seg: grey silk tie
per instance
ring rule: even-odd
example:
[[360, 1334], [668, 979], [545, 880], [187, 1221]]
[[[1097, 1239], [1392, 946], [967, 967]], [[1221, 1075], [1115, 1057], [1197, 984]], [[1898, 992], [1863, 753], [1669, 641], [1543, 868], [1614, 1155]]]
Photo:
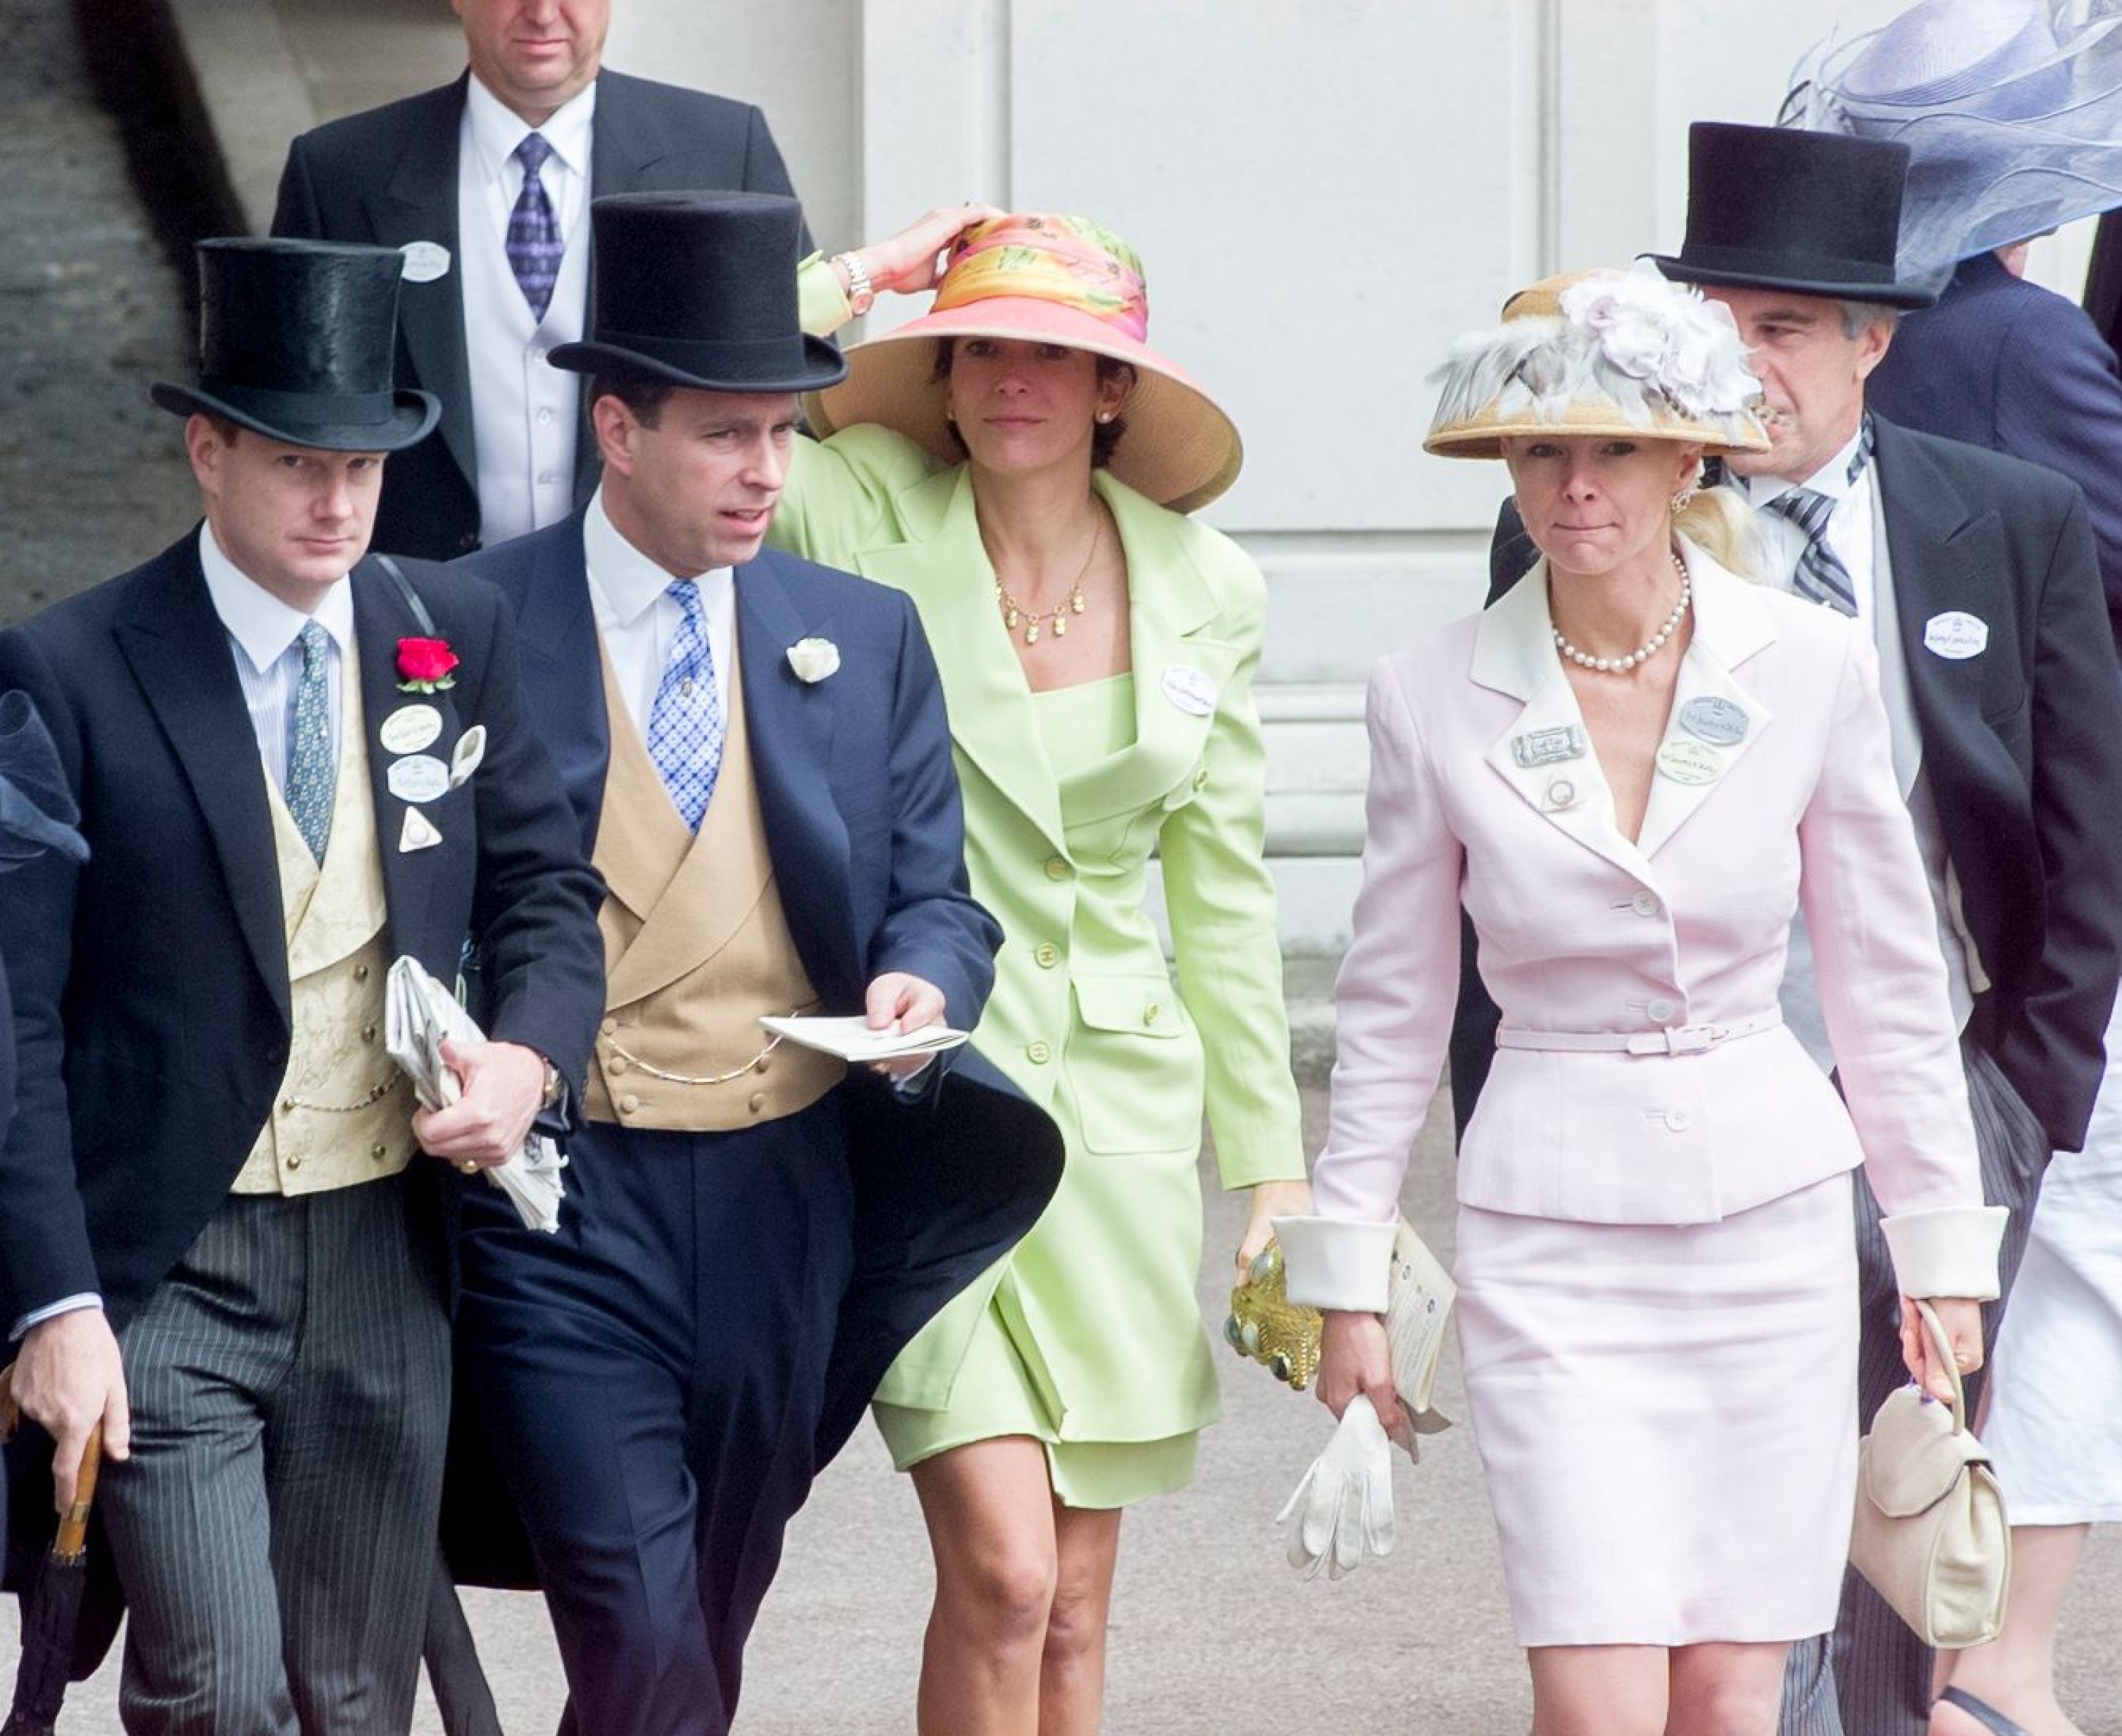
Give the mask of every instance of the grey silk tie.
[[297, 688], [284, 795], [290, 814], [315, 858], [320, 864], [327, 849], [333, 810], [336, 768], [332, 752], [329, 718], [328, 637], [321, 625], [311, 620], [302, 627], [297, 638], [304, 659], [301, 674]]
[[[1825, 539], [1827, 529], [1839, 502], [1825, 492], [1804, 487], [1793, 487], [1766, 504], [1764, 510], [1788, 519], [1806, 534], [1807, 539], [1793, 574], [1792, 587], [1797, 595], [1853, 617], [1858, 613], [1854, 581], [1848, 567]], [[1848, 470], [1848, 480], [1853, 487], [1862, 475], [1870, 456], [1873, 441], [1872, 425], [1867, 413]]]

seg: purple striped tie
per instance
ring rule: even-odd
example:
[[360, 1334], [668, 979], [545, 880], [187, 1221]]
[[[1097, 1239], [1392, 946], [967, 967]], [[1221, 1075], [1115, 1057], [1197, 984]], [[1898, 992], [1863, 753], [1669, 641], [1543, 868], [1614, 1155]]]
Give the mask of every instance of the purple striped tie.
[[554, 291], [563, 248], [556, 218], [539, 172], [554, 148], [535, 131], [527, 133], [512, 155], [524, 170], [523, 185], [509, 217], [505, 249], [514, 276], [535, 320], [543, 320]]

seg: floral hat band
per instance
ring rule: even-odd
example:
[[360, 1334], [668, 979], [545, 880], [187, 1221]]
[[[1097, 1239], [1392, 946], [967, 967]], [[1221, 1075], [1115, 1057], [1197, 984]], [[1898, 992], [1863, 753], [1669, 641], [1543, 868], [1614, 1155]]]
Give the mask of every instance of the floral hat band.
[[940, 313], [994, 297], [1047, 301], [1091, 316], [1133, 343], [1146, 343], [1148, 328], [1147, 293], [1138, 260], [1124, 241], [1080, 217], [1026, 215], [1003, 217], [970, 229], [954, 243], [932, 310]]
[[1647, 265], [1627, 273], [1597, 269], [1545, 280], [1511, 297], [1500, 327], [1462, 337], [1436, 376], [1443, 389], [1424, 450], [1446, 456], [1498, 458], [1505, 436], [1546, 432], [1699, 442], [1710, 452], [1766, 451], [1769, 443], [1757, 413], [1761, 390], [1729, 310], [1689, 287], [1669, 282]]

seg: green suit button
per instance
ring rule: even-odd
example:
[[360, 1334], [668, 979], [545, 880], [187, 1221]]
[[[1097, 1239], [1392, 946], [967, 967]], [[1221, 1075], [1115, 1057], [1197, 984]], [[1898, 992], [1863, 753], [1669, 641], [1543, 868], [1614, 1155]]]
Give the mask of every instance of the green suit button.
[[1068, 880], [1071, 872], [1070, 865], [1064, 858], [1056, 856], [1049, 858], [1045, 864], [1045, 870], [1049, 879], [1058, 882]]
[[1042, 968], [1052, 968], [1059, 963], [1059, 950], [1052, 942], [1042, 942], [1035, 949], [1034, 956], [1036, 964]]
[[1028, 1059], [1035, 1064], [1046, 1064], [1051, 1059], [1051, 1049], [1048, 1043], [1041, 1040], [1035, 1041], [1027, 1046], [1026, 1052]]

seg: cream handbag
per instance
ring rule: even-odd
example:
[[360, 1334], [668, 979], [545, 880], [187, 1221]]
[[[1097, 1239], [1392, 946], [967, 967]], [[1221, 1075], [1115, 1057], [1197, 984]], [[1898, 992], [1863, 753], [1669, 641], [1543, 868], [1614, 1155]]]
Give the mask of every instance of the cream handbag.
[[1918, 1302], [1919, 1312], [1951, 1379], [1951, 1404], [1928, 1401], [1913, 1384], [1896, 1391], [1881, 1405], [1860, 1449], [1858, 1502], [1850, 1551], [1851, 1563], [1925, 1644], [1943, 1650], [1963, 1649], [1996, 1639], [2001, 1629], [2009, 1584], [2010, 1539], [2003, 1496], [1985, 1450], [1967, 1426], [1963, 1387], [1944, 1328], [1928, 1304]]

